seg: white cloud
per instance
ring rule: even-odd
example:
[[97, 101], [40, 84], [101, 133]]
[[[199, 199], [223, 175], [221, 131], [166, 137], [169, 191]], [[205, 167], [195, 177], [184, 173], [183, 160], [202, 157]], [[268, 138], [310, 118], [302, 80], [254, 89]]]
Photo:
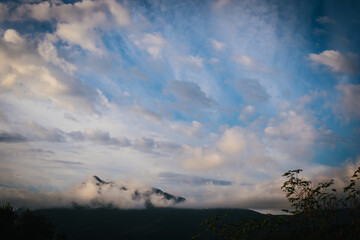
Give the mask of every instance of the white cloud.
[[30, 10], [31, 14], [30, 12], [31, 17], [41, 21], [43, 20], [47, 20], [53, 16], [49, 15], [51, 14], [50, 9], [50, 3], [48, 2], [40, 2], [42, 3], [34, 4], [24, 5], [27, 10]]
[[85, 50], [99, 54], [103, 54], [102, 44], [98, 36], [95, 31], [95, 28], [106, 23], [106, 14], [99, 12], [90, 14], [85, 17], [80, 21], [68, 23], [58, 23], [55, 34], [64, 41], [68, 42], [70, 44], [79, 45]]
[[173, 206], [176, 202], [172, 199], [166, 199], [163, 195], [155, 193], [152, 188], [138, 181], [120, 182], [101, 182], [95, 178], [97, 176], [88, 176], [86, 181], [69, 190], [58, 192], [53, 192], [43, 191], [35, 193], [24, 189], [19, 189], [0, 187], [0, 201], [4, 202], [8, 201], [18, 207], [27, 206], [25, 207], [36, 209], [40, 208], [61, 207], [72, 207], [74, 203], [84, 206], [96, 208], [111, 205], [117, 208], [124, 209], [145, 208], [147, 202], [151, 202], [151, 204], [157, 207], [166, 207]]
[[193, 147], [188, 145], [184, 145], [183, 147], [182, 145], [182, 167], [186, 169], [197, 170], [207, 170], [220, 167], [224, 164], [224, 160], [223, 158], [215, 149], [209, 148]]
[[202, 68], [203, 66], [203, 58], [200, 58], [196, 56], [189, 56], [185, 58], [182, 58], [182, 59], [184, 62], [189, 64], [194, 67], [198, 68]]
[[262, 63], [255, 59], [245, 55], [241, 55], [235, 54], [232, 59], [237, 63], [239, 64], [245, 69], [252, 72], [256, 72], [269, 73], [274, 71], [273, 69], [267, 66], [262, 64]]
[[127, 9], [114, 0], [107, 0], [105, 1], [80, 1], [73, 4], [65, 4], [61, 2], [60, 4], [51, 4], [48, 2], [44, 2], [32, 4], [22, 4], [16, 8], [11, 17], [12, 20], [18, 20], [26, 18], [32, 18], [41, 21], [51, 21], [55, 19], [57, 23], [55, 34], [62, 40], [72, 45], [77, 45], [88, 51], [98, 54], [101, 54], [105, 51], [101, 40], [98, 36], [97, 28], [102, 27], [103, 30], [127, 26], [131, 23], [131, 20]]
[[308, 56], [309, 60], [312, 61], [313, 64], [318, 65], [323, 65], [329, 68], [332, 72], [337, 73], [341, 73], [354, 74], [358, 73], [360, 69], [358, 61], [358, 55], [351, 53], [349, 53], [345, 56], [338, 51], [331, 50], [327, 50], [318, 54], [310, 53]]
[[188, 136], [193, 137], [200, 137], [204, 134], [202, 134], [203, 126], [200, 122], [196, 121], [192, 121], [191, 124], [186, 124], [176, 123], [170, 124], [170, 128], [174, 130], [182, 133]]
[[223, 135], [220, 139], [217, 144], [219, 148], [223, 153], [232, 155], [236, 155], [244, 151], [247, 147], [246, 140], [245, 138], [243, 129], [242, 129], [238, 127], [236, 127], [229, 129], [225, 130], [224, 134]]
[[311, 148], [315, 141], [316, 134], [314, 126], [311, 123], [306, 117], [305, 115], [299, 115], [294, 111], [290, 111], [286, 112], [282, 112], [278, 117], [270, 119], [267, 126], [264, 130], [265, 136], [269, 137], [267, 144], [276, 148], [276, 151], [279, 151], [288, 155], [288, 160], [295, 159], [299, 159], [303, 157], [309, 157], [311, 154]]
[[156, 32], [152, 34], [148, 33], [144, 34], [141, 38], [138, 38], [133, 35], [134, 36], [131, 36], [133, 40], [135, 45], [136, 45], [141, 49], [143, 49], [147, 51], [153, 58], [158, 59], [162, 58], [161, 52], [165, 45], [166, 45], [167, 41], [165, 40], [160, 32]]
[[254, 68], [256, 65], [256, 64], [255, 60], [245, 55], [240, 55], [242, 56], [238, 56], [234, 57], [234, 60], [238, 63], [246, 67], [250, 68]]
[[266, 156], [265, 147], [258, 134], [254, 131], [237, 126], [232, 127], [230, 128], [225, 126], [224, 133], [220, 136], [214, 136], [213, 141], [210, 141], [210, 144], [195, 147], [195, 146], [184, 145], [182, 151], [178, 156], [182, 163], [183, 168], [197, 171], [214, 169], [218, 170], [222, 168], [229, 169], [235, 166], [237, 167], [242, 166], [256, 166], [258, 170], [268, 166], [269, 163], [274, 163], [270, 156]]
[[110, 11], [116, 20], [116, 23], [120, 26], [126, 26], [130, 24], [131, 22], [131, 20], [128, 12], [127, 9], [126, 9], [115, 0], [107, 0], [106, 2]]
[[16, 30], [12, 29], [7, 29], [9, 30], [6, 30], [3, 37], [6, 42], [16, 44], [21, 45], [25, 44], [25, 39], [22, 37], [20, 35]]
[[[95, 107], [97, 101], [99, 104], [99, 94], [93, 89], [71, 74], [74, 69], [73, 65], [58, 57], [56, 50], [52, 48], [52, 44], [45, 39], [37, 47], [38, 51], [33, 51], [33, 45], [29, 45], [23, 37], [14, 30], [7, 30], [4, 35], [4, 39], [0, 39], [0, 74], [2, 78], [0, 82], [2, 92], [11, 92], [20, 97], [30, 99], [38, 99], [46, 101], [50, 100], [55, 106], [66, 108], [72, 110], [78, 110], [84, 112], [96, 112]], [[57, 65], [60, 69], [51, 67], [48, 62]]]
[[47, 38], [46, 37], [43, 41], [38, 44], [38, 51], [40, 55], [41, 56], [47, 61], [62, 68], [65, 72], [70, 73], [74, 72], [76, 69], [75, 65], [72, 64], [68, 62], [64, 59], [58, 57], [57, 50], [55, 46], [53, 45], [52, 41]]

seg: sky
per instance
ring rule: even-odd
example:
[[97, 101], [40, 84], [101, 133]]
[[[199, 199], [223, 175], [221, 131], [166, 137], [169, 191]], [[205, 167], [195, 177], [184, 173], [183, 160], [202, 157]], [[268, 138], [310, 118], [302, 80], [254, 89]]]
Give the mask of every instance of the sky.
[[69, 1], [54, 0], [48, 1], [26, 0], [0, 2], [0, 202], [15, 201], [25, 205], [35, 199], [41, 203], [59, 198], [92, 175], [96, 175], [107, 181], [119, 181], [132, 186], [153, 186], [187, 198], [182, 207], [236, 207], [258, 209], [280, 209], [287, 201], [280, 188], [285, 179], [280, 176], [290, 169], [304, 169], [304, 175], [320, 181], [329, 177], [335, 178], [340, 186], [360, 164], [360, 28], [360, 1], [211, 0], [191, 1], [152, 0], [142, 1], [95, 0]]

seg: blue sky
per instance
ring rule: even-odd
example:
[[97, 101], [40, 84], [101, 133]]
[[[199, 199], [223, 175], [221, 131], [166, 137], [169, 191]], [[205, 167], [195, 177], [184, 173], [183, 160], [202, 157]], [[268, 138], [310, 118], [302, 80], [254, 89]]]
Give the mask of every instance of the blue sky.
[[0, 173], [1, 191], [10, 199], [20, 198], [17, 191], [31, 193], [67, 191], [93, 173], [109, 180], [142, 183], [163, 188], [188, 198], [188, 206], [205, 207], [222, 206], [276, 209], [284, 199], [280, 189], [282, 173], [290, 169], [303, 168], [308, 175], [321, 179], [325, 176], [338, 178], [340, 182], [360, 163], [360, 60], [359, 1], [241, 1], [229, 0], [207, 1], [118, 1], [114, 0], [84, 1], [28, 1], [0, 2]]

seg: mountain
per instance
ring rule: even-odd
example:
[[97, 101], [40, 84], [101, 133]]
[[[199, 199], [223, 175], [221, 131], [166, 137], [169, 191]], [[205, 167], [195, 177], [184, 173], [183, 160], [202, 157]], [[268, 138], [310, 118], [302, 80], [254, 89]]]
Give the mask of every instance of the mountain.
[[175, 196], [158, 188], [148, 188], [141, 186], [127, 186], [118, 183], [105, 181], [95, 175], [87, 177], [89, 178], [72, 191], [75, 196], [77, 196], [74, 205], [94, 207], [108, 207], [131, 208], [140, 208], [144, 207], [148, 208], [159, 207], [169, 207], [186, 201], [185, 197]]

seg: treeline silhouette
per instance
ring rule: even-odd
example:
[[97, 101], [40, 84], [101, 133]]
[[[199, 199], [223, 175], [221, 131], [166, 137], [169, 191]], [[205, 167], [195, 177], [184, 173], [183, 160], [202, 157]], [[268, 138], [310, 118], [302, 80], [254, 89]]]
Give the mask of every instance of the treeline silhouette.
[[16, 211], [14, 207], [8, 203], [0, 206], [0, 239], [7, 240], [22, 240], [26, 239], [37, 240], [44, 240], [53, 239], [62, 240], [67, 239], [65, 233], [57, 233], [55, 236], [55, 227], [51, 221], [39, 212], [34, 212], [28, 209], [20, 209]]

